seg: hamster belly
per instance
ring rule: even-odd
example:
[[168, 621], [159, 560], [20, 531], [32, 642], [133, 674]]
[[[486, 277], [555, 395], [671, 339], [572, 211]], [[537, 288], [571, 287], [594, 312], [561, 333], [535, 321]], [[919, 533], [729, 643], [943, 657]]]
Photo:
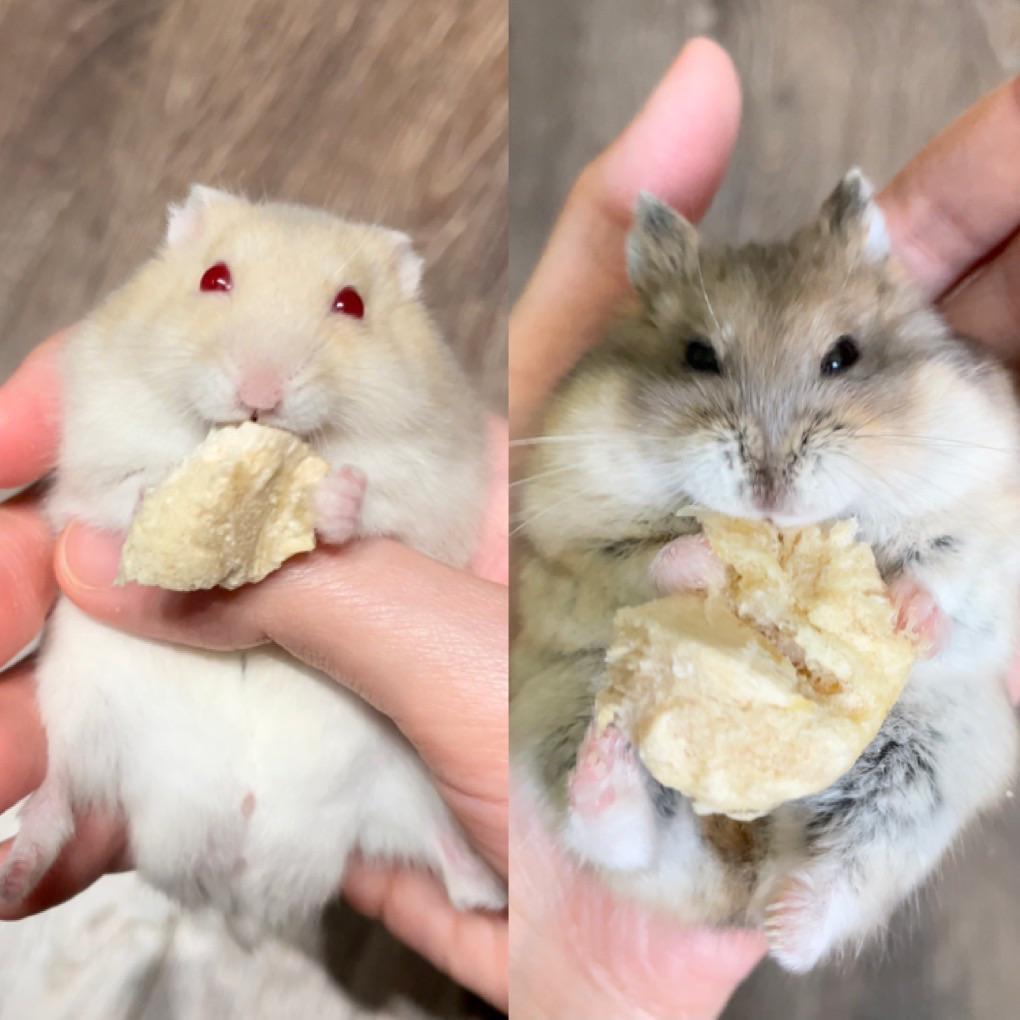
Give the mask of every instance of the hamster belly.
[[212, 905], [256, 928], [287, 929], [305, 924], [339, 888], [346, 856], [356, 843], [370, 852], [405, 858], [422, 857], [443, 809], [419, 761], [388, 721], [337, 683], [270, 646], [238, 654], [195, 651], [127, 636], [92, 620], [65, 599], [56, 609], [39, 669], [39, 697], [50, 748], [50, 770], [63, 776], [76, 807], [98, 804], [121, 808], [128, 822], [133, 858], [142, 876], [189, 905]]

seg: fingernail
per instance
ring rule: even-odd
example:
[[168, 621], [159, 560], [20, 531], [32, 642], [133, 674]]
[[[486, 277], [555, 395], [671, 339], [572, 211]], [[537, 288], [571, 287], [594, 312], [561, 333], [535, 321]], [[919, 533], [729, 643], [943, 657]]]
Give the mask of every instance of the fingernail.
[[57, 553], [57, 571], [65, 585], [69, 583], [80, 589], [105, 589], [113, 585], [119, 571], [122, 545], [122, 540], [112, 533], [95, 530], [73, 522], [60, 537]]

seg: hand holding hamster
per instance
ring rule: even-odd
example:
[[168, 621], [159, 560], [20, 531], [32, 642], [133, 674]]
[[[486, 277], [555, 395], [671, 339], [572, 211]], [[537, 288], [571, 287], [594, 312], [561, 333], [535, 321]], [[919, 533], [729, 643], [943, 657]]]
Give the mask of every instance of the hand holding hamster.
[[[706, 121], [715, 128], [727, 119], [712, 103], [728, 96], [736, 113], [736, 92], [731, 69], [714, 45], [698, 42], [689, 48], [626, 134], [584, 172], [558, 223], [542, 261], [514, 313], [511, 373], [515, 432], [522, 439], [534, 431], [536, 413], [559, 376], [604, 330], [628, 291], [623, 272], [624, 227], [639, 190], [652, 189], [687, 211], [702, 209], [719, 178], [731, 139], [712, 132], [706, 140], [698, 132]], [[531, 909], [514, 896], [515, 935], [514, 982], [528, 991], [535, 1015], [566, 1015], [529, 944], [540, 937], [547, 946], [550, 933], [571, 933], [563, 958], [576, 960], [576, 998], [592, 1017], [614, 1016], [613, 1006], [600, 1007], [608, 982], [624, 1004], [644, 1007], [650, 1015], [673, 1015], [679, 1007], [696, 1017], [713, 1017], [755, 958], [751, 945], [728, 933], [688, 933], [679, 928], [670, 942], [658, 925], [653, 938], [646, 938], [652, 918], [642, 918], [639, 909], [589, 888], [575, 888], [573, 868], [551, 847], [549, 860], [536, 870]], [[1020, 205], [1007, 192], [984, 193], [985, 182], [1005, 173], [1020, 151], [1020, 125], [1008, 86], [987, 97], [910, 164], [880, 198], [896, 253], [933, 298], [947, 290], [1020, 222]], [[1020, 323], [1008, 321], [1010, 306], [994, 273], [975, 278], [966, 289], [983, 293], [984, 319], [973, 315], [974, 304], [958, 293], [941, 307], [951, 322], [962, 324], [966, 311], [968, 333], [989, 343], [1020, 329]], [[514, 843], [533, 826], [536, 805], [517, 784], [517, 813], [531, 812], [512, 828]], [[622, 253], [616, 266], [587, 242], [592, 236], [605, 240], [609, 250]], [[685, 982], [684, 962], [706, 978], [702, 986]], [[972, 243], [944, 227], [947, 222], [967, 224]], [[684, 173], [696, 161], [705, 177], [688, 181]], [[682, 151], [689, 163], [657, 157], [671, 151]], [[568, 900], [554, 894], [565, 886], [571, 889]], [[696, 107], [685, 116], [687, 98], [696, 100]], [[949, 209], [944, 222], [932, 210]], [[960, 176], [959, 167], [972, 166], [973, 172]], [[569, 921], [583, 915], [583, 926]], [[572, 985], [561, 978], [555, 987]]]
[[[318, 667], [328, 666], [361, 689], [379, 687], [380, 675], [388, 678], [389, 691], [376, 692], [375, 702], [393, 713], [408, 738], [417, 745], [436, 773], [434, 780], [458, 807], [458, 815], [469, 827], [471, 840], [497, 870], [505, 873], [505, 846], [501, 846], [498, 802], [502, 791], [500, 780], [500, 723], [505, 716], [498, 683], [494, 680], [483, 690], [453, 690], [469, 682], [476, 685], [488, 665], [496, 678], [501, 675], [500, 646], [497, 635], [504, 613], [499, 602], [506, 597], [491, 585], [476, 581], [394, 543], [379, 540], [346, 550], [344, 557], [330, 561], [328, 550], [280, 574], [272, 592], [269, 587], [249, 590], [260, 593], [257, 604], [255, 598], [231, 600], [232, 617], [219, 616], [218, 622], [254, 625], [249, 637], [237, 637], [237, 647], [249, 647], [272, 638], [293, 648], [296, 655], [312, 658]], [[338, 350], [345, 355], [346, 393], [334, 378], [323, 377], [324, 365], [315, 363], [315, 347], [303, 350], [293, 342], [291, 356], [299, 366], [318, 374], [318, 399], [314, 383], [302, 393], [287, 393], [291, 379], [286, 379], [277, 408], [254, 408], [261, 415], [281, 415], [280, 425], [295, 428], [295, 421], [288, 419], [287, 396], [296, 398], [288, 413], [315, 415], [317, 398], [328, 422], [337, 409], [321, 402], [342, 394], [342, 425], [331, 434], [330, 426], [319, 430], [320, 450], [330, 439], [346, 451], [327, 454], [334, 464], [346, 464], [350, 455], [356, 461], [359, 442], [363, 451], [361, 465], [370, 485], [373, 477], [381, 483], [376, 494], [380, 505], [374, 511], [380, 521], [388, 511], [386, 489], [402, 480], [393, 474], [405, 468], [408, 456], [421, 466], [406, 480], [412, 487], [399, 512], [404, 520], [378, 525], [376, 531], [396, 535], [454, 563], [465, 560], [481, 513], [485, 470], [481, 462], [481, 432], [475, 424], [470, 442], [459, 436], [446, 439], [444, 427], [454, 433], [460, 426], [457, 403], [469, 418], [476, 412], [460, 392], [457, 402], [444, 398], [444, 387], [454, 382], [462, 386], [448, 355], [415, 321], [419, 306], [413, 297], [387, 297], [387, 278], [366, 278], [362, 267], [361, 295], [369, 311], [362, 316], [371, 327], [376, 351], [357, 350], [357, 343]], [[347, 282], [357, 274], [358, 248], [336, 237], [337, 221], [320, 213], [283, 207], [238, 208], [239, 199], [198, 193], [199, 214], [210, 218], [220, 252], [234, 243], [234, 250], [240, 253], [234, 261], [235, 298], [241, 283], [235, 279], [244, 268], [250, 284], [260, 261], [265, 262], [265, 245], [259, 251], [259, 229], [272, 234], [274, 217], [296, 217], [302, 229], [305, 264], [301, 265], [293, 250], [280, 253], [290, 263], [291, 281], [297, 290], [299, 276], [313, 287], [321, 285], [315, 274], [322, 274], [323, 245], [337, 243], [331, 274], [341, 269]], [[480, 749], [449, 752], [450, 739], [439, 721], [426, 719], [420, 702], [432, 699], [430, 711], [443, 716], [444, 692], [455, 698], [461, 713], [465, 704], [477, 704], [480, 739], [486, 739], [485, 756], [491, 764], [491, 771], [477, 769]], [[454, 855], [446, 862], [471, 882], [482, 882], [474, 889], [488, 905], [497, 905], [501, 895], [496, 882], [487, 875], [486, 869], [460, 841], [456, 829], [450, 829], [435, 845], [441, 854]], [[415, 888], [413, 881], [395, 885], [410, 895], [403, 914], [391, 904], [385, 905], [390, 919], [403, 917], [403, 934], [413, 927], [420, 947], [434, 956], [446, 955], [442, 944], [421, 945], [422, 940], [435, 942], [439, 932], [452, 930], [444, 923], [423, 931], [421, 924], [412, 925], [411, 910], [416, 895], [418, 906], [428, 903], [435, 913], [436, 896]], [[471, 660], [470, 665], [449, 661], [449, 649], [445, 653], [427, 638], [436, 632], [446, 633], [468, 619], [463, 600], [469, 599], [476, 616], [491, 607], [491, 627], [480, 631], [478, 618], [471, 619], [472, 637], [462, 643]], [[391, 240], [386, 232], [363, 228], [368, 234], [362, 246], [361, 265], [371, 267], [378, 254], [371, 254], [372, 245], [395, 243], [394, 254], [393, 266], [397, 288], [408, 287], [412, 296], [416, 281], [400, 277], [405, 269], [415, 270], [414, 261], [403, 263], [399, 236]], [[315, 794], [316, 752], [314, 741], [306, 741], [301, 756], [311, 760], [309, 775], [296, 777], [289, 782], [296, 799]], [[499, 968], [494, 961], [480, 968], [486, 973], [457, 975], [495, 998], [499, 999]], [[403, 778], [396, 777], [402, 789], [397, 795], [418, 796], [414, 762], [397, 746], [396, 757]], [[376, 760], [374, 775], [385, 781], [391, 741], [399, 739], [383, 731], [380, 746], [363, 745]], [[435, 473], [443, 475], [445, 501], [438, 518], [430, 506], [429, 485], [439, 483], [421, 469], [434, 464]], [[379, 910], [379, 882], [368, 882], [369, 872], [361, 890], [362, 907]], [[369, 393], [351, 393], [359, 381], [365, 384], [373, 399], [375, 422], [384, 425], [379, 430], [356, 400], [368, 398]], [[199, 630], [198, 640], [223, 648], [232, 640], [225, 625], [217, 635]], [[274, 310], [271, 303], [267, 311], [263, 304], [262, 323], [264, 330], [274, 322], [280, 330], [286, 308]], [[437, 425], [428, 414], [429, 401], [442, 398], [448, 426]], [[226, 316], [227, 321], [252, 310], [252, 292], [258, 305], [258, 286]], [[281, 302], [278, 282], [265, 274], [259, 282], [270, 289], [267, 300], [286, 305], [287, 293]], [[329, 809], [320, 803], [314, 824], [308, 831], [317, 833], [311, 844], [330, 842], [322, 838], [323, 813]], [[296, 604], [301, 593], [303, 603], [320, 584], [325, 597], [318, 601], [313, 612]], [[430, 585], [435, 596], [427, 611], [411, 597]], [[280, 690], [285, 697], [300, 704], [302, 677], [297, 675], [290, 690]], [[356, 731], [345, 734], [341, 731], [323, 735], [323, 739], [356, 744]], [[370, 579], [378, 591], [378, 600], [366, 599], [358, 584]], [[292, 704], [280, 719], [293, 727], [303, 725]], [[274, 880], [286, 900], [286, 865], [283, 861]], [[281, 752], [273, 751], [279, 782], [286, 782], [286, 761], [280, 763]], [[414, 423], [415, 437], [409, 440], [402, 433], [404, 411]], [[12, 396], [8, 409], [18, 403], [19, 381], [17, 377], [4, 391]], [[426, 692], [419, 681], [413, 702], [410, 693], [415, 675], [437, 688]], [[337, 585], [339, 564], [349, 568], [348, 588]], [[370, 509], [371, 489], [366, 494], [360, 534], [364, 532]], [[386, 469], [380, 472], [371, 466], [372, 456], [386, 455]], [[257, 330], [250, 320], [244, 331], [250, 345], [257, 340]], [[389, 838], [378, 820], [369, 841]], [[167, 594], [117, 591], [117, 595], [129, 601], [133, 594], [143, 600], [147, 594]], [[202, 297], [219, 297], [225, 292], [195, 287]], [[397, 350], [384, 331], [399, 329]], [[339, 880], [342, 858], [335, 858], [333, 883]], [[345, 640], [352, 646], [362, 645], [354, 655], [339, 647]], [[387, 447], [387, 436], [400, 440], [400, 448], [395, 451]], [[463, 888], [453, 896], [463, 904], [462, 892], [471, 900], [476, 895]], [[461, 926], [483, 924], [483, 918], [464, 918]], [[361, 838], [359, 849], [371, 857], [374, 850]], [[388, 794], [376, 787], [380, 812]], [[304, 844], [309, 838], [295, 825], [295, 838]], [[308, 340], [322, 344], [321, 330], [318, 340], [307, 323]], [[493, 940], [498, 946], [500, 925], [494, 920]], [[359, 632], [356, 641], [351, 639], [343, 624]], [[256, 793], [254, 811], [249, 804], [249, 817], [256, 817], [259, 805]], [[416, 392], [410, 398], [401, 388], [413, 384]], [[35, 372], [35, 363], [25, 368], [25, 379]], [[463, 768], [463, 756], [469, 757], [474, 769]], [[283, 240], [271, 237], [273, 251], [278, 249]], [[419, 641], [418, 648], [408, 648], [405, 642], [411, 639]], [[460, 492], [468, 505], [457, 505], [456, 493]], [[249, 873], [257, 867], [254, 859], [243, 869]], [[386, 327], [387, 317], [396, 315], [396, 324]], [[412, 841], [428, 834], [428, 823]], [[373, 625], [379, 632], [374, 641], [369, 636]], [[64, 406], [73, 417], [73, 399]], [[342, 624], [326, 622], [332, 613]], [[410, 844], [399, 853], [415, 853]], [[324, 707], [328, 717], [328, 702], [319, 705], [320, 714]], [[393, 399], [400, 401], [403, 406], [394, 410]], [[287, 904], [277, 903], [277, 908], [287, 912]], [[209, 214], [209, 202], [219, 207]], [[317, 428], [310, 419], [304, 428]], [[137, 859], [137, 836], [132, 837]], [[345, 795], [335, 794], [336, 799], [342, 803]], [[200, 394], [209, 395], [209, 389], [200, 389]], [[458, 448], [455, 453], [448, 452], [453, 444]], [[272, 802], [266, 814], [272, 818]], [[297, 848], [298, 864], [303, 851]], [[426, 799], [435, 795], [424, 790]], [[484, 639], [492, 631], [493, 641]], [[345, 702], [351, 699], [338, 691]], [[316, 229], [327, 236], [316, 236]]]

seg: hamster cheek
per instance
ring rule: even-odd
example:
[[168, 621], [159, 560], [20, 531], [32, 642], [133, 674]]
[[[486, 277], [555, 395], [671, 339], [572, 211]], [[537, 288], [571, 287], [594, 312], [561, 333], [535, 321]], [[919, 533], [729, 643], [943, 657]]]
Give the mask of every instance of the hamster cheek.
[[319, 485], [315, 493], [316, 530], [321, 539], [329, 544], [340, 545], [352, 539], [359, 529], [363, 502], [367, 484], [366, 476], [355, 467], [346, 466], [332, 472]]

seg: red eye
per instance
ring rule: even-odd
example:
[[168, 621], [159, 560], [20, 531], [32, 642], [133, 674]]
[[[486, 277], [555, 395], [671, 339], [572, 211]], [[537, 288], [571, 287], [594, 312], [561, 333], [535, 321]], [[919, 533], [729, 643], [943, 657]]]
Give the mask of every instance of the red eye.
[[341, 289], [335, 297], [332, 307], [333, 311], [342, 313], [359, 319], [363, 318], [365, 309], [364, 301], [356, 289], [348, 286]]
[[218, 262], [207, 269], [203, 274], [200, 281], [200, 291], [230, 291], [232, 287], [232, 278], [228, 266], [223, 262]]

